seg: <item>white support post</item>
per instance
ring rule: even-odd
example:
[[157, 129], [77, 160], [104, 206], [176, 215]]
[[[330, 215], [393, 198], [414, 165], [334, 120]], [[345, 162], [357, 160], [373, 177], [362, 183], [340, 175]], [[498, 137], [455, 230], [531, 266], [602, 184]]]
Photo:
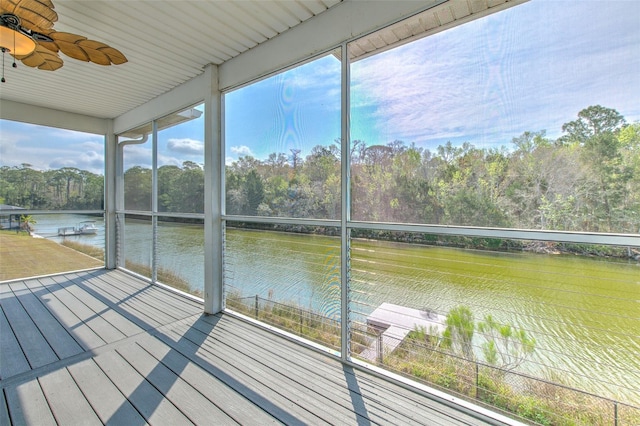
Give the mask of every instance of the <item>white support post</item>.
[[223, 195], [222, 191], [224, 167], [224, 162], [222, 146], [222, 116], [221, 95], [218, 82], [218, 66], [210, 64], [206, 67], [204, 72], [206, 89], [205, 110], [205, 202], [204, 210], [205, 216], [204, 230], [205, 234], [205, 268], [204, 297], [204, 311], [208, 314], [214, 314], [223, 310], [223, 224], [222, 220], [223, 206]]
[[104, 211], [105, 231], [105, 267], [108, 269], [116, 269], [116, 246], [116, 196], [117, 192], [116, 188], [117, 176], [117, 138], [114, 133], [113, 128], [113, 121], [109, 120], [108, 127], [105, 137], [105, 159], [104, 204]]
[[152, 204], [151, 209], [153, 214], [152, 217], [152, 237], [151, 260], [151, 279], [153, 283], [157, 283], [157, 276], [158, 262], [157, 258], [158, 232], [158, 215], [157, 217], [158, 208], [158, 139], [157, 135], [158, 131], [157, 119], [152, 122], [152, 189], [151, 200]]
[[341, 359], [347, 362], [350, 358], [349, 308], [350, 238], [350, 230], [348, 226], [350, 221], [350, 122], [350, 108], [349, 85], [350, 73], [347, 43], [343, 43], [341, 50], [342, 65], [341, 102]]

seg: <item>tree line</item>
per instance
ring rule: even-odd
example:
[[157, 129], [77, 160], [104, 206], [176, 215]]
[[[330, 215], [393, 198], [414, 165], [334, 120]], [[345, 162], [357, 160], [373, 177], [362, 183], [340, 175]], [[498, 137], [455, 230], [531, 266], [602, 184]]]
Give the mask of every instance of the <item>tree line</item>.
[[[580, 110], [577, 119], [563, 124], [563, 135], [555, 140], [547, 137], [545, 131], [527, 131], [512, 139], [512, 148], [478, 148], [468, 142], [456, 147], [449, 142], [434, 151], [395, 140], [385, 145], [369, 145], [357, 139], [351, 143], [351, 181], [352, 219], [366, 221], [582, 231], [639, 233], [640, 224], [640, 123], [629, 124], [617, 110], [596, 105]], [[314, 147], [304, 159], [297, 149], [287, 153], [273, 153], [264, 161], [246, 155], [226, 167], [226, 208], [228, 214], [335, 219], [340, 218], [340, 141], [336, 140], [334, 144]]]
[[0, 167], [0, 203], [29, 209], [46, 210], [98, 210], [104, 207], [104, 176], [71, 167], [42, 171], [33, 169], [31, 164], [24, 163], [17, 167], [4, 166]]
[[[640, 228], [640, 123], [629, 124], [615, 109], [594, 105], [580, 111], [576, 120], [564, 123], [562, 136], [551, 140], [544, 131], [527, 131], [512, 139], [510, 148], [479, 148], [470, 143], [455, 146], [449, 142], [433, 150], [395, 140], [385, 145], [367, 145], [365, 141], [356, 140], [351, 143], [351, 219], [365, 221], [564, 230], [574, 231], [638, 233]], [[341, 213], [341, 183], [340, 140], [331, 144], [315, 146], [306, 157], [298, 149], [285, 153], [273, 153], [263, 160], [245, 155], [225, 167], [226, 214], [305, 218], [338, 219]], [[18, 167], [0, 167], [0, 202], [32, 209], [99, 209], [103, 207], [104, 177], [71, 167], [39, 172], [24, 164]], [[204, 212], [204, 172], [201, 165], [187, 161], [181, 166], [166, 165], [158, 168], [158, 211], [200, 213]], [[151, 207], [152, 170], [136, 165], [124, 173], [125, 209], [149, 211]]]

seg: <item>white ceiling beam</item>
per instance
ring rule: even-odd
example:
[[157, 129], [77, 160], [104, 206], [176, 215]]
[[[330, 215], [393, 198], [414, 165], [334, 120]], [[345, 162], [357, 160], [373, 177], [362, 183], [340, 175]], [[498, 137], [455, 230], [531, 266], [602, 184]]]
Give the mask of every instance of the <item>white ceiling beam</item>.
[[0, 99], [0, 119], [4, 119], [14, 121], [26, 123], [36, 123], [40, 125], [95, 134], [106, 135], [109, 128], [109, 120], [37, 106], [22, 103], [3, 99]]
[[185, 83], [120, 116], [115, 119], [113, 128], [115, 133], [119, 134], [150, 122], [152, 120], [157, 119], [184, 108], [188, 107], [205, 100], [205, 90], [207, 86], [203, 73]]

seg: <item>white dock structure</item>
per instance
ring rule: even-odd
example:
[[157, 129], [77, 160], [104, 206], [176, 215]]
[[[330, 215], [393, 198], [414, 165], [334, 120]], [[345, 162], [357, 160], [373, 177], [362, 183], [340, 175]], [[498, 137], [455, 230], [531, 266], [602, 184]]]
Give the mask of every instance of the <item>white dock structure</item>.
[[366, 321], [368, 326], [377, 330], [380, 334], [378, 338], [366, 349], [360, 353], [360, 357], [369, 361], [382, 361], [382, 356], [393, 352], [410, 332], [418, 328], [424, 328], [427, 332], [431, 331], [440, 334], [446, 329], [445, 323], [446, 317], [430, 310], [421, 310], [384, 302], [368, 316]]

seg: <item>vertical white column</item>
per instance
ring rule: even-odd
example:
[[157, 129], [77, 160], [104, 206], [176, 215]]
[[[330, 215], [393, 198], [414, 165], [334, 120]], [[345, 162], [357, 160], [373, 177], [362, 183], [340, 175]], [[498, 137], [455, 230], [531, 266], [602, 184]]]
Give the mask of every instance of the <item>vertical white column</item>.
[[157, 283], [157, 266], [158, 268], [157, 256], [158, 216], [157, 218], [158, 204], [158, 154], [157, 131], [158, 133], [157, 120], [152, 121], [152, 186], [151, 203], [152, 219], [152, 236], [151, 259], [151, 279], [153, 283]]
[[105, 225], [105, 267], [108, 269], [116, 269], [116, 211], [117, 207], [116, 202], [116, 197], [117, 191], [116, 187], [117, 177], [117, 138], [113, 130], [113, 120], [109, 120], [107, 132], [105, 136], [105, 160], [104, 203], [105, 217], [104, 215]]
[[350, 102], [349, 89], [350, 72], [347, 43], [343, 43], [341, 50], [341, 62], [342, 66], [341, 75], [341, 187], [341, 358], [345, 361], [350, 359], [349, 314], [350, 248], [350, 231], [348, 227], [350, 220], [350, 115]]
[[205, 102], [205, 167], [205, 204], [204, 208], [205, 218], [204, 228], [205, 236], [205, 258], [204, 309], [205, 313], [212, 314], [219, 312], [223, 309], [223, 224], [222, 220], [223, 206], [223, 195], [222, 191], [224, 167], [222, 147], [222, 114], [221, 95], [218, 82], [218, 66], [210, 64], [205, 69], [205, 82], [207, 86]]

